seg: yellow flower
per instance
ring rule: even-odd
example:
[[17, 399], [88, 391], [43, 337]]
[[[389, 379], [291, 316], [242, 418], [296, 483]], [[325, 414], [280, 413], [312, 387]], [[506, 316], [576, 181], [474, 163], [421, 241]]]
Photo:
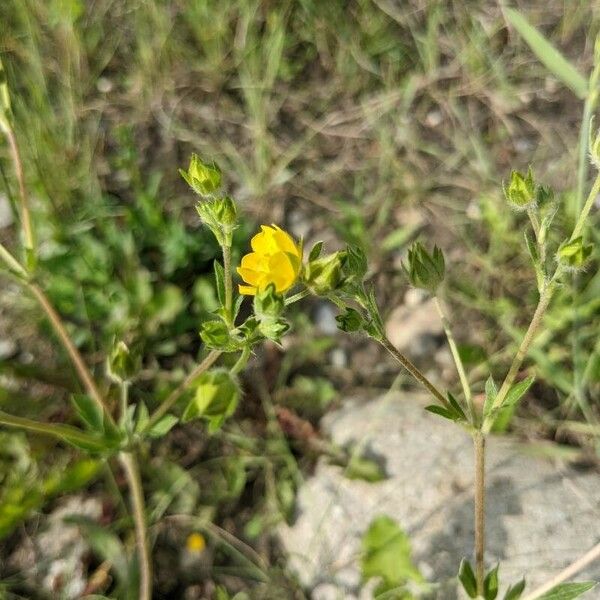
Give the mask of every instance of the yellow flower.
[[193, 554], [199, 554], [203, 552], [206, 547], [206, 542], [204, 537], [199, 533], [194, 532], [189, 535], [186, 541], [186, 547], [187, 551]]
[[281, 293], [286, 291], [295, 283], [299, 276], [302, 262], [302, 245], [296, 243], [290, 235], [275, 225], [270, 226], [262, 225], [261, 231], [252, 238], [251, 245], [253, 251], [242, 258], [241, 265], [237, 270], [239, 274], [247, 285], [239, 285], [239, 294], [254, 295], [259, 291], [264, 289], [270, 284], [274, 284], [276, 292]]

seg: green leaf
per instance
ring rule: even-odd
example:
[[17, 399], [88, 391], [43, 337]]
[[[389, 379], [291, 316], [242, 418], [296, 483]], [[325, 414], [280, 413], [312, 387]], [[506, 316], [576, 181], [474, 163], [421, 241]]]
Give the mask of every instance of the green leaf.
[[173, 415], [167, 414], [152, 427], [147, 433], [148, 436], [154, 438], [159, 438], [165, 435], [178, 423], [179, 419]]
[[485, 600], [493, 600], [497, 597], [498, 591], [498, 573], [499, 565], [496, 565], [496, 567], [490, 571], [489, 571], [484, 580], [484, 596]]
[[516, 10], [509, 8], [504, 8], [507, 19], [520, 34], [544, 66], [566, 85], [581, 99], [585, 99], [588, 92], [588, 84], [586, 80], [572, 64], [533, 26]]
[[222, 320], [209, 320], [201, 324], [200, 336], [202, 340], [207, 347], [224, 351], [233, 350], [232, 341], [229, 328]]
[[452, 408], [458, 419], [467, 421], [466, 416], [462, 408], [454, 396], [449, 392], [447, 394], [449, 402]]
[[471, 598], [477, 598], [477, 587], [475, 575], [469, 561], [465, 558], [463, 558], [460, 564], [458, 578], [467, 594]]
[[420, 582], [424, 579], [412, 561], [411, 554], [411, 548], [409, 538], [393, 519], [387, 516], [381, 516], [374, 519], [369, 526], [362, 539], [362, 553], [361, 566], [363, 579], [367, 580], [373, 577], [381, 577], [385, 586], [382, 591], [402, 585], [409, 581]]
[[237, 382], [228, 371], [221, 369], [214, 369], [203, 374], [195, 381], [196, 391], [194, 396], [187, 406], [182, 417], [182, 422], [186, 423], [197, 418], [205, 418], [209, 424], [209, 431], [213, 432], [218, 429], [227, 418], [232, 415], [236, 408], [240, 397], [240, 392]]
[[565, 583], [557, 585], [538, 599], [539, 600], [571, 600], [582, 595], [596, 586], [597, 582], [589, 581], [591, 582], [581, 582]]
[[79, 417], [82, 421], [90, 430], [102, 433], [104, 432], [104, 414], [102, 408], [93, 400], [88, 396], [84, 394], [72, 394], [71, 399], [74, 407]]
[[520, 581], [513, 585], [510, 585], [506, 592], [504, 596], [504, 600], [519, 600], [525, 588], [526, 582], [524, 578], [520, 580]]
[[214, 266], [215, 280], [217, 291], [218, 299], [222, 306], [225, 302], [225, 297], [224, 268], [218, 260], [214, 260]]
[[442, 406], [438, 405], [429, 405], [425, 407], [425, 410], [442, 417], [452, 421], [457, 421], [460, 417], [454, 411]]
[[534, 381], [534, 377], [529, 377], [514, 385], [507, 394], [502, 404], [502, 408], [507, 408], [516, 405], [516, 404], [528, 390]]
[[484, 417], [485, 419], [490, 412], [493, 404], [497, 396], [498, 390], [492, 376], [490, 375], [486, 382], [485, 387]]

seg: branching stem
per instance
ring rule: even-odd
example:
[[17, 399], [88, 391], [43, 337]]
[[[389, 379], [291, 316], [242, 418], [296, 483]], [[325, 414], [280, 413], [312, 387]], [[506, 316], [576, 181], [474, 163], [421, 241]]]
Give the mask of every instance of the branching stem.
[[451, 353], [454, 360], [471, 418], [471, 422], [475, 424], [477, 417], [477, 412], [473, 404], [472, 396], [468, 380], [461, 357], [448, 320], [444, 313], [442, 305], [438, 297], [434, 297], [435, 304], [441, 319]]
[[151, 429], [175, 404], [196, 378], [211, 367], [221, 354], [221, 351], [212, 350], [201, 363], [197, 365], [183, 381], [164, 401], [151, 416], [143, 431], [144, 433]]
[[378, 340], [383, 346], [410, 374], [414, 379], [424, 387], [444, 406], [448, 406], [448, 401], [442, 393], [406, 356], [397, 350], [385, 335], [381, 340]]

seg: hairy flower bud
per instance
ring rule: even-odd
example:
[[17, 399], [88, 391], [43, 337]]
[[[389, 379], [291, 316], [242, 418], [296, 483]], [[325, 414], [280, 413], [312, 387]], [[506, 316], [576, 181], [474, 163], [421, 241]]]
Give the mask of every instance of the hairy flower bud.
[[445, 273], [445, 260], [442, 252], [436, 245], [430, 255], [420, 242], [416, 242], [408, 252], [408, 260], [406, 266], [403, 262], [402, 267], [410, 282], [414, 287], [424, 289], [434, 293], [438, 286], [442, 283]]
[[305, 268], [304, 277], [307, 286], [317, 295], [324, 295], [338, 288], [342, 282], [343, 278], [342, 268], [347, 258], [347, 252], [336, 252], [334, 253], [308, 262]]
[[584, 244], [582, 236], [568, 241], [563, 242], [559, 248], [557, 254], [557, 260], [566, 267], [571, 269], [578, 270], [584, 267], [585, 263], [590, 256], [593, 250], [593, 244]]
[[517, 171], [512, 171], [508, 186], [503, 187], [504, 193], [507, 200], [512, 206], [518, 209], [525, 209], [535, 203], [536, 197], [536, 188], [531, 169], [528, 169], [527, 176]]
[[216, 192], [221, 187], [221, 169], [213, 162], [209, 164], [202, 161], [196, 154], [192, 154], [188, 170], [179, 169], [179, 172], [186, 181], [195, 192], [204, 197], [209, 196]]

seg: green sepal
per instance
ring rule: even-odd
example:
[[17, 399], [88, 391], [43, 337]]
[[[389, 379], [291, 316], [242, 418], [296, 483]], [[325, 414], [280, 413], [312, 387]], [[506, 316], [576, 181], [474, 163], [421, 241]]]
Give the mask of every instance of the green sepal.
[[363, 329], [365, 323], [361, 314], [355, 309], [347, 306], [344, 312], [336, 316], [336, 321], [339, 329], [345, 332], [355, 332]]
[[310, 262], [316, 260], [320, 256], [323, 246], [323, 241], [317, 241], [313, 246], [309, 253], [308, 258], [308, 262]]

